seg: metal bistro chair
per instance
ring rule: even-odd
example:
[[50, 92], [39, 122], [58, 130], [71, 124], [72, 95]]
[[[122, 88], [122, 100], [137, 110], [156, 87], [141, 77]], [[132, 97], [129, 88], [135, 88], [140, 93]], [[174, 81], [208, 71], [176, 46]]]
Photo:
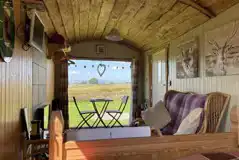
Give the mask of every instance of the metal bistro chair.
[[77, 109], [81, 118], [82, 118], [82, 122], [81, 120], [80, 122], [76, 128], [77, 129], [81, 129], [85, 123], [86, 124], [88, 124], [86, 125], [90, 128], [94, 127], [92, 126], [87, 122], [96, 114], [96, 111], [80, 111], [80, 110], [79, 108], [75, 97], [73, 97], [74, 102]]
[[112, 122], [114, 122], [112, 126], [111, 127], [111, 128], [115, 126], [116, 122], [117, 123], [122, 127], [124, 127], [119, 121], [119, 119], [123, 113], [126, 107], [129, 97], [130, 96], [123, 96], [121, 99], [121, 104], [118, 110], [106, 110], [106, 113], [110, 115], [112, 118], [112, 119], [107, 126], [108, 128]]

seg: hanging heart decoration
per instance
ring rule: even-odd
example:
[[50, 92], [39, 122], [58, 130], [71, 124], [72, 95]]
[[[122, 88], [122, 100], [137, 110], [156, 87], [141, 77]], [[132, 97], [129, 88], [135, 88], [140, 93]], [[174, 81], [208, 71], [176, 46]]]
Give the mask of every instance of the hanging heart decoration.
[[97, 71], [100, 76], [101, 77], [102, 77], [106, 70], [106, 65], [102, 64], [99, 64], [97, 68]]

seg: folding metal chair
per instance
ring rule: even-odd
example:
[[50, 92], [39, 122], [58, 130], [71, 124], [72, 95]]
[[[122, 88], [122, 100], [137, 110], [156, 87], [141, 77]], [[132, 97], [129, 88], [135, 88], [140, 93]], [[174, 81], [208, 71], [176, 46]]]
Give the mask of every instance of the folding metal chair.
[[73, 97], [74, 102], [77, 109], [81, 118], [82, 118], [82, 122], [81, 120], [80, 122], [76, 128], [77, 129], [81, 129], [85, 123], [86, 124], [88, 124], [86, 125], [90, 128], [94, 127], [92, 126], [87, 122], [96, 114], [96, 111], [80, 111], [80, 110], [79, 108], [75, 97]]
[[117, 123], [122, 127], [124, 127], [119, 121], [119, 119], [123, 113], [126, 107], [128, 100], [129, 96], [123, 96], [121, 99], [121, 103], [119, 109], [117, 110], [106, 110], [106, 113], [112, 117], [112, 119], [107, 126], [108, 128], [112, 122], [114, 122], [112, 126], [111, 127], [111, 128], [115, 126], [116, 122]]

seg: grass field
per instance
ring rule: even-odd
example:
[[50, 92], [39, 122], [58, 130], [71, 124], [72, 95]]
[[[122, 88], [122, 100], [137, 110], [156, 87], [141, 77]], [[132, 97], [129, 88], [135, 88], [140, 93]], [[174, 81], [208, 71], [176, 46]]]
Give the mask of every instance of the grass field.
[[[96, 85], [88, 84], [75, 84], [73, 85], [69, 85], [68, 91], [69, 97], [69, 119], [70, 127], [72, 128], [76, 127], [81, 120], [81, 119], [73, 101], [72, 97], [75, 96], [78, 102], [78, 105], [81, 111], [90, 110], [94, 110], [92, 104], [92, 103], [88, 101], [92, 98], [108, 98], [113, 99], [113, 101], [109, 103], [108, 109], [118, 109], [120, 105], [122, 96], [126, 95], [130, 96], [129, 100], [126, 107], [124, 111], [124, 115], [130, 113], [131, 99], [131, 84], [99, 84], [101, 85], [95, 84]], [[129, 119], [124, 119], [126, 118], [122, 116], [120, 120], [120, 122], [124, 125], [128, 125], [129, 123]], [[93, 124], [95, 120], [93, 117], [88, 123]], [[102, 104], [104, 103], [98, 103], [99, 109], [101, 109]], [[105, 123], [108, 124], [110, 120], [104, 120]], [[47, 114], [48, 114], [46, 109], [45, 118], [46, 119]], [[99, 126], [100, 126], [104, 125], [100, 123]]]

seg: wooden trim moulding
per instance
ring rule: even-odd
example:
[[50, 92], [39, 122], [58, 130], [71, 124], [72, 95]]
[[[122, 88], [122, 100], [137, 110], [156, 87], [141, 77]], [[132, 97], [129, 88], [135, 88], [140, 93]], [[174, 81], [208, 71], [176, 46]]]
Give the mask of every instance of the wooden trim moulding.
[[209, 18], [213, 18], [216, 17], [216, 14], [211, 11], [208, 9], [203, 7], [195, 2], [196, 1], [190, 0], [177, 0], [180, 2], [184, 4], [192, 7], [196, 9], [202, 13], [203, 14], [209, 17]]

